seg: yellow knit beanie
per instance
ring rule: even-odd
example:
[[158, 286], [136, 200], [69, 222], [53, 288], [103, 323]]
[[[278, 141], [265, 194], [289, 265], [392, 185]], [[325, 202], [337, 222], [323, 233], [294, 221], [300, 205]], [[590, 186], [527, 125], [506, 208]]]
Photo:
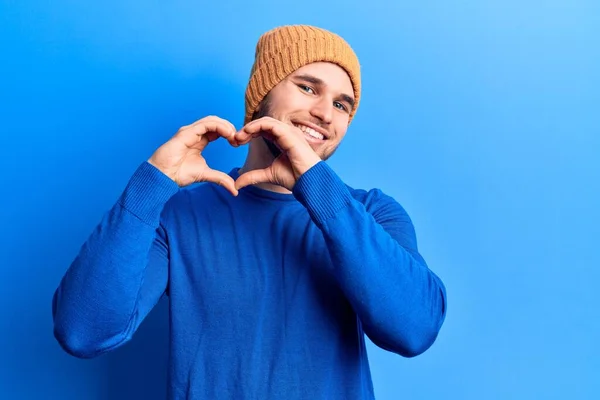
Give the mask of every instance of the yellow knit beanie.
[[358, 108], [361, 88], [359, 60], [350, 45], [341, 37], [324, 29], [307, 25], [290, 25], [275, 28], [261, 35], [256, 46], [255, 57], [245, 95], [245, 124], [249, 122], [260, 103], [270, 90], [290, 74], [299, 68], [310, 63], [320, 61], [336, 63], [348, 73], [353, 86], [355, 105], [350, 114], [350, 122]]

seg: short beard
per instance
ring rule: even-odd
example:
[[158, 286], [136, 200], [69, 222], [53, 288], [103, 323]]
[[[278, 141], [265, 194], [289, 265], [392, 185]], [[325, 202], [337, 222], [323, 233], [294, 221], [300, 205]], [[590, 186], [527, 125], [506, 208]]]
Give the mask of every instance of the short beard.
[[[271, 102], [269, 94], [268, 94], [259, 105], [258, 109], [253, 115], [251, 119], [253, 121], [265, 117], [271, 117]], [[261, 137], [267, 146], [270, 152], [275, 159], [281, 155], [281, 151], [274, 142], [268, 139]]]
[[[271, 113], [272, 109], [272, 104], [269, 93], [263, 100], [259, 105], [256, 112], [252, 116], [251, 121], [265, 117], [272, 117]], [[272, 141], [264, 137], [260, 137], [262, 138], [273, 157], [275, 159], [280, 156], [282, 152], [276, 144]], [[328, 160], [335, 152], [339, 148], [336, 146], [330, 153], [326, 155], [319, 154], [319, 157], [324, 161]]]

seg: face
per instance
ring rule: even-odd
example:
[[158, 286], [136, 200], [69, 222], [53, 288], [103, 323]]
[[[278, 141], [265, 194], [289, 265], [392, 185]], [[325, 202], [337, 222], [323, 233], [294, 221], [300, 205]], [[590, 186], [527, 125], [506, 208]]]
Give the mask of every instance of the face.
[[[350, 78], [342, 68], [332, 63], [318, 62], [301, 67], [287, 77], [271, 90], [261, 105], [260, 109], [254, 119], [264, 116], [268, 116], [298, 127], [304, 132], [305, 138], [321, 159], [326, 160], [334, 153], [347, 131], [350, 113], [354, 107], [353, 88]], [[277, 156], [277, 148], [271, 143], [266, 141], [273, 154]]]

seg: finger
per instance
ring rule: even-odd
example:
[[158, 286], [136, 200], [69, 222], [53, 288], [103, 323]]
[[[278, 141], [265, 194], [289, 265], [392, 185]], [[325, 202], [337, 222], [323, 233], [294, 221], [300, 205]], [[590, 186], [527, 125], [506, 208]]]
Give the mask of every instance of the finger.
[[201, 137], [209, 133], [213, 133], [213, 135], [207, 135], [207, 139], [211, 141], [215, 140], [219, 137], [225, 137], [231, 144], [235, 143], [235, 130], [225, 122], [212, 119], [213, 120], [205, 120], [204, 122], [195, 124], [182, 129], [174, 136], [183, 142], [186, 147], [190, 148], [199, 143]]
[[[237, 131], [236, 127], [229, 121], [225, 119], [215, 116], [209, 116], [204, 118], [203, 118], [193, 123], [192, 125], [196, 125], [208, 122], [218, 122], [223, 123], [227, 125], [231, 128], [231, 131], [235, 134]], [[226, 138], [230, 143], [232, 145], [237, 146], [237, 142], [231, 138], [227, 137]], [[214, 137], [211, 141], [216, 139], [216, 137]]]
[[192, 125], [196, 125], [208, 122], [221, 122], [231, 126], [235, 131], [235, 127], [227, 120], [220, 117], [214, 115], [210, 115], [202, 118], [198, 120], [191, 124]]
[[280, 121], [276, 120], [272, 118], [265, 117], [257, 120], [251, 121], [240, 130], [246, 134], [250, 135], [258, 133], [262, 131], [272, 131], [275, 133], [281, 133], [281, 127], [285, 125]]
[[204, 181], [211, 182], [215, 183], [220, 185], [229, 191], [232, 195], [237, 196], [238, 194], [238, 190], [234, 181], [233, 178], [224, 172], [218, 171], [208, 168], [203, 174]]
[[260, 169], [254, 170], [244, 173], [238, 177], [235, 183], [236, 190], [240, 190], [245, 187], [251, 185], [255, 185], [259, 183], [266, 183], [271, 182], [271, 171], [267, 168], [265, 169]]
[[[245, 145], [255, 138], [261, 136], [261, 132], [257, 132], [253, 134], [249, 134], [246, 132], [242, 130], [239, 131], [235, 133], [235, 140], [238, 145]], [[262, 135], [266, 137], [269, 136], [269, 137], [272, 135], [266, 134]]]
[[224, 121], [231, 127], [231, 131], [233, 132], [234, 139], [235, 138], [235, 134], [237, 131], [236, 127], [230, 122], [226, 120], [222, 120]]
[[236, 133], [236, 139], [241, 143], [245, 143], [252, 137], [259, 135], [263, 136], [277, 143], [282, 150], [287, 151], [297, 144], [301, 136], [294, 131], [296, 128], [277, 120], [270, 118], [264, 118], [253, 121], [242, 128], [240, 132]]
[[263, 118], [256, 120], [250, 122], [240, 129], [236, 134], [236, 139], [241, 143], [245, 143], [253, 138], [263, 134], [263, 136], [273, 129], [276, 120], [268, 117], [263, 117]]

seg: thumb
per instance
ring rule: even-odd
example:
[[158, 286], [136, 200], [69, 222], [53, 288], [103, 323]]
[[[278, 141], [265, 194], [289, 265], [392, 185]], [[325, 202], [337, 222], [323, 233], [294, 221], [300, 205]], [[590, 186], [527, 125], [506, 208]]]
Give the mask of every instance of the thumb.
[[231, 195], [238, 196], [238, 190], [236, 189], [236, 185], [233, 179], [227, 174], [223, 172], [214, 170], [207, 167], [207, 170], [203, 172], [203, 181], [212, 182], [220, 185], [233, 194]]
[[237, 190], [239, 190], [245, 187], [250, 185], [254, 185], [260, 183], [266, 183], [271, 182], [271, 175], [269, 167], [264, 169], [253, 170], [246, 172], [239, 176], [235, 182], [235, 186]]

